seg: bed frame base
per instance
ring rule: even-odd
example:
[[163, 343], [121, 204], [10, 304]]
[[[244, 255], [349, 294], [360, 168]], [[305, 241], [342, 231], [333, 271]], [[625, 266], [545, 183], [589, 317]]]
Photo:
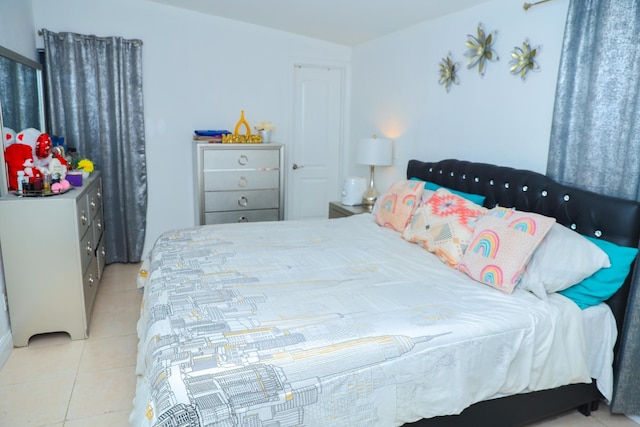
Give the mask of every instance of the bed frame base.
[[598, 408], [601, 397], [594, 382], [590, 384], [575, 384], [547, 390], [510, 396], [477, 403], [467, 408], [459, 415], [436, 417], [406, 424], [405, 427], [470, 427], [498, 425], [506, 427], [522, 426], [573, 410], [578, 409], [583, 415], [588, 416]]

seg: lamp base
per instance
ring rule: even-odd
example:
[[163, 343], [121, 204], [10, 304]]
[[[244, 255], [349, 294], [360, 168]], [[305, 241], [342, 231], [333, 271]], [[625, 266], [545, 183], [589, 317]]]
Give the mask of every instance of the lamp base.
[[369, 212], [371, 212], [377, 198], [379, 194], [375, 186], [374, 182], [375, 166], [370, 164], [370, 176], [369, 185], [368, 189], [364, 192], [362, 200], [363, 206], [367, 208]]
[[362, 202], [363, 206], [369, 210], [370, 211], [371, 211], [376, 201], [379, 194], [375, 188], [369, 188], [363, 195]]

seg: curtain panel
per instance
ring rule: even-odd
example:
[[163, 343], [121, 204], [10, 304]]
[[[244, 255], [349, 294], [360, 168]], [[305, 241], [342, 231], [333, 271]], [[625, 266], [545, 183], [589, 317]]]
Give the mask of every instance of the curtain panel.
[[[571, 0], [569, 5], [558, 78], [549, 153], [547, 174], [560, 182], [577, 186], [596, 192], [640, 201], [640, 2], [627, 0]], [[611, 410], [615, 413], [640, 414], [640, 371], [637, 365], [640, 360], [640, 297], [638, 270], [637, 264], [628, 306], [626, 321], [618, 339], [620, 350], [617, 361]]]
[[147, 190], [142, 73], [142, 42], [138, 40], [126, 40], [120, 37], [100, 37], [68, 33], [54, 33], [43, 29], [50, 124], [50, 134], [64, 136], [67, 146], [76, 148], [80, 157], [91, 159], [103, 175], [103, 202], [107, 256], [106, 263], [141, 261], [146, 227]]

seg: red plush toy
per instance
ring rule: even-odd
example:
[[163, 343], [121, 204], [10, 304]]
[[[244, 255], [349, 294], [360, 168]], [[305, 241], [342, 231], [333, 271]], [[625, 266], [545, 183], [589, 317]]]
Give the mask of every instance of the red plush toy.
[[32, 148], [28, 145], [15, 142], [7, 147], [5, 148], [5, 160], [8, 168], [9, 182], [9, 186], [10, 190], [17, 190], [17, 172], [25, 170], [25, 166], [33, 163], [33, 155]]

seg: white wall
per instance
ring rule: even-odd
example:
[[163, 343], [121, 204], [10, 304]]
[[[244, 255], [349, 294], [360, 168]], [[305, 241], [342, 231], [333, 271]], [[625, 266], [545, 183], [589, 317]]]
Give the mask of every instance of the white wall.
[[0, 46], [7, 48], [33, 60], [37, 59], [37, 53], [35, 45], [36, 32], [34, 30], [34, 26], [31, 1], [25, 0], [0, 0]]
[[[36, 59], [35, 39], [31, 3], [23, 0], [2, 0], [0, 3], [0, 45], [31, 59]], [[2, 257], [0, 251], [0, 367], [1, 369], [12, 351], [13, 345], [9, 322], [9, 318], [5, 302], [6, 288], [2, 263]]]
[[[383, 189], [395, 179], [404, 176], [406, 162], [411, 158], [435, 160], [454, 157], [545, 171], [558, 66], [568, 0], [558, 0], [537, 6], [525, 12], [520, 1], [496, 0], [468, 10], [424, 23], [351, 49], [260, 27], [170, 7], [144, 0], [57, 0], [33, 0], [35, 28], [142, 39], [144, 43], [143, 55], [149, 195], [146, 253], [159, 234], [167, 230], [193, 224], [192, 160], [190, 138], [195, 128], [233, 128], [243, 108], [250, 124], [269, 119], [279, 127], [273, 139], [286, 144], [289, 140], [291, 109], [290, 99], [292, 58], [350, 62], [352, 67], [350, 124], [347, 156], [353, 158], [356, 139], [377, 134], [394, 139], [396, 150], [395, 168], [378, 169], [378, 188]], [[498, 30], [495, 46], [501, 60], [489, 64], [484, 78], [466, 68], [465, 45], [468, 33], [475, 33], [479, 21], [489, 30]], [[525, 84], [509, 73], [510, 52], [526, 38], [542, 47], [539, 53], [540, 72], [533, 73]], [[458, 76], [462, 82], [448, 93], [438, 83], [438, 65], [449, 51], [462, 66]], [[347, 160], [347, 174], [367, 176], [367, 169]]]
[[[396, 156], [394, 168], [377, 168], [377, 188], [382, 191], [394, 180], [403, 177], [408, 159], [435, 160], [454, 158], [487, 162], [545, 172], [560, 53], [568, 4], [568, 0], [558, 0], [534, 7], [525, 13], [520, 2], [509, 0], [496, 0], [471, 9], [427, 22], [353, 48], [352, 70], [351, 159], [357, 138], [370, 136], [374, 133], [392, 138], [395, 142]], [[467, 34], [475, 34], [480, 21], [488, 31], [499, 31], [494, 45], [500, 57], [499, 62], [489, 62], [484, 78], [479, 77], [477, 69], [467, 70], [466, 46]], [[534, 45], [542, 45], [538, 55], [540, 71], [532, 74], [525, 83], [509, 73], [510, 54], [515, 46], [520, 46], [526, 37]], [[463, 66], [458, 73], [461, 85], [452, 87], [449, 93], [438, 82], [440, 61], [449, 53]], [[349, 174], [367, 176], [367, 169], [353, 164]]]
[[[33, 0], [35, 27], [58, 32], [67, 31], [104, 36], [115, 35], [143, 40], [143, 60], [147, 157], [148, 167], [148, 209], [145, 254], [161, 232], [194, 224], [194, 213], [191, 142], [194, 129], [234, 129], [243, 108], [247, 120], [252, 126], [263, 120], [271, 120], [277, 128], [273, 136], [274, 142], [287, 143], [290, 137], [292, 66], [293, 58], [304, 58], [310, 61], [349, 62], [351, 53], [349, 48], [265, 28], [179, 9], [144, 0]], [[42, 48], [42, 40], [38, 37], [37, 43]]]

